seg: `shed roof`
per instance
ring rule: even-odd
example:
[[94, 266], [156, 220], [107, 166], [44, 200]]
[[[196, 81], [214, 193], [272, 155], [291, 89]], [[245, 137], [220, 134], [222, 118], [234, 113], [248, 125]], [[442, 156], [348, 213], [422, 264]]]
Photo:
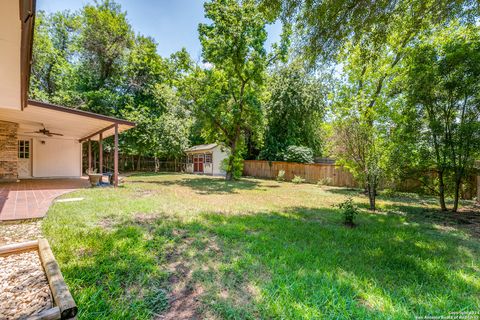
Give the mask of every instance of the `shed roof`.
[[185, 152], [186, 152], [205, 151], [210, 150], [218, 146], [218, 144], [217, 143], [214, 143], [210, 144], [205, 144], [193, 146], [185, 150]]

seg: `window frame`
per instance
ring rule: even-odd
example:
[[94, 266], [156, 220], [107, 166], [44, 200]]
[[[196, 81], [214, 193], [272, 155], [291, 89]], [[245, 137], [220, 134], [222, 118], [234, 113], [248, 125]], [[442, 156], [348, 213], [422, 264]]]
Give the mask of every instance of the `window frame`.
[[211, 164], [213, 161], [213, 154], [211, 153], [205, 153], [205, 155], [204, 159], [205, 163]]
[[30, 159], [31, 153], [31, 145], [30, 140], [18, 140], [18, 144], [17, 153], [18, 159]]

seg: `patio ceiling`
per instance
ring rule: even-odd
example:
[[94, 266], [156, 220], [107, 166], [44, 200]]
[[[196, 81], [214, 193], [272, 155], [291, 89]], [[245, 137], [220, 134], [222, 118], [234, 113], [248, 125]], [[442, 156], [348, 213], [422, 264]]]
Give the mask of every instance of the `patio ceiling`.
[[132, 128], [136, 125], [133, 122], [84, 111], [41, 102], [29, 100], [28, 105], [23, 111], [8, 109], [0, 109], [0, 120], [19, 123], [18, 135], [44, 136], [40, 134], [33, 134], [28, 132], [36, 131], [44, 127], [52, 132], [60, 133], [64, 135], [56, 138], [65, 139], [86, 140], [84, 139], [98, 140], [98, 135], [101, 131], [104, 138], [114, 135], [115, 131], [114, 127], [117, 123], [119, 133]]

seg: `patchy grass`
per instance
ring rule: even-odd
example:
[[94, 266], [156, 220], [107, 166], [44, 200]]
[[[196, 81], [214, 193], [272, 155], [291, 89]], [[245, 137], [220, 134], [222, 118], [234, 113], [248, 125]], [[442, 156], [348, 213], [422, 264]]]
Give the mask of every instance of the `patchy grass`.
[[400, 319], [431, 315], [448, 316], [450, 312], [478, 311], [480, 307], [480, 241], [459, 224], [436, 218], [435, 199], [406, 195], [391, 197], [379, 196], [379, 211], [374, 214], [363, 211], [357, 218], [357, 228], [344, 228], [339, 210], [333, 206], [352, 196], [362, 209], [367, 207], [366, 200], [357, 190], [251, 179], [229, 182], [216, 178], [174, 174], [130, 176], [120, 189], [85, 189], [65, 197], [85, 197], [81, 202], [54, 203], [43, 223], [43, 230], [50, 242], [80, 310], [80, 319], [150, 319], [161, 313], [167, 320], [193, 317], [216, 319], [255, 319], [259, 318], [300, 319]]

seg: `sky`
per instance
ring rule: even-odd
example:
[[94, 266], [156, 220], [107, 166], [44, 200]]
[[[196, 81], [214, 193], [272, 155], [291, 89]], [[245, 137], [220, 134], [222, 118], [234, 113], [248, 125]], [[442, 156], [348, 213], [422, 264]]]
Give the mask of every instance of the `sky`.
[[[203, 6], [204, 0], [116, 0], [121, 6], [123, 11], [127, 11], [127, 18], [135, 33], [153, 37], [158, 43], [158, 53], [165, 57], [185, 47], [195, 61], [200, 61], [201, 51], [201, 46], [199, 41], [197, 28], [199, 23], [208, 21], [204, 18]], [[42, 10], [48, 13], [52, 13], [58, 11], [69, 10], [74, 11], [80, 9], [86, 4], [93, 3], [93, 0], [37, 0], [37, 11]], [[279, 40], [281, 31], [281, 23], [275, 23], [275, 24], [267, 26], [268, 38], [266, 45], [267, 49], [270, 48], [271, 44]]]

